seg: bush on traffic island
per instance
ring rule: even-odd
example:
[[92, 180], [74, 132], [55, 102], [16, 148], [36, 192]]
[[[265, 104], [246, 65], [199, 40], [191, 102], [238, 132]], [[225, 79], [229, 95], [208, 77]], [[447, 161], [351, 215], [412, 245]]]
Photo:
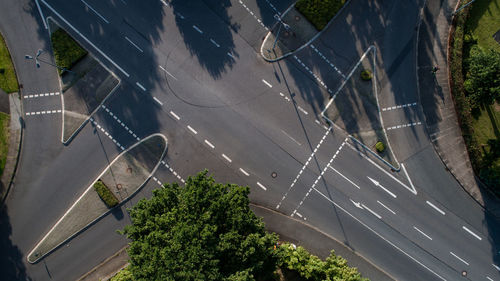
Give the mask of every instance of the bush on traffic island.
[[97, 180], [93, 185], [95, 190], [98, 194], [102, 201], [106, 204], [108, 208], [111, 208], [117, 205], [119, 202], [117, 198], [101, 180]]
[[369, 70], [363, 70], [360, 75], [362, 80], [363, 80], [367, 81], [372, 79], [372, 72]]
[[385, 147], [384, 143], [383, 143], [380, 141], [376, 143], [375, 146], [376, 149], [378, 153], [381, 153], [385, 151]]

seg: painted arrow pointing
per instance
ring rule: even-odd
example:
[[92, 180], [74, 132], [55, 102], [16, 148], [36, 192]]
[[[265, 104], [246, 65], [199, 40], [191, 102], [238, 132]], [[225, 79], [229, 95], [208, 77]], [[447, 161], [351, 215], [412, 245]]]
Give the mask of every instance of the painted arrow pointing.
[[349, 200], [358, 208], [363, 209], [363, 206], [362, 208], [361, 203], [353, 201], [352, 199]]
[[370, 177], [367, 178], [376, 186], [379, 187], [390, 195], [394, 198], [397, 198], [397, 196], [393, 193], [380, 184], [379, 182], [375, 180]]

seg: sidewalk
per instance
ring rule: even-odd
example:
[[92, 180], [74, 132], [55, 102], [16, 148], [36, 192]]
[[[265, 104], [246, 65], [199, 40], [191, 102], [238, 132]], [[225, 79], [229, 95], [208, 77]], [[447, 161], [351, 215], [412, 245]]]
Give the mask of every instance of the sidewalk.
[[[448, 52], [448, 44], [451, 21], [451, 15], [454, 10], [458, 0], [442, 1], [441, 7], [439, 1], [427, 1], [423, 11], [418, 37], [417, 64], [418, 88], [420, 99], [425, 117], [427, 132], [437, 153], [447, 168], [468, 194], [482, 206], [494, 215], [500, 218], [500, 200], [480, 187], [481, 183], [475, 177], [462, 135], [449, 85]], [[441, 69], [434, 75], [430, 74], [432, 67], [437, 65]]]

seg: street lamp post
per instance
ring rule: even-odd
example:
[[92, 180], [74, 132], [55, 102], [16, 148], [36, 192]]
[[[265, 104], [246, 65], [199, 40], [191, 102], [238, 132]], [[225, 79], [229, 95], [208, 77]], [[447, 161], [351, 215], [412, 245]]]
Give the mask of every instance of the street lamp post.
[[277, 43], [279, 36], [282, 25], [287, 31], [290, 29], [290, 26], [282, 21], [281, 17], [277, 14], [276, 15], [275, 13], [274, 18], [278, 21], [279, 25], [278, 31], [274, 42], [271, 50], [267, 50], [270, 52], [275, 50], [274, 49]]
[[50, 65], [59, 69], [63, 71], [68, 71], [66, 72], [74, 73], [74, 72], [64, 67], [61, 67], [57, 65], [47, 61], [45, 61], [39, 58], [43, 51], [40, 49], [39, 48], [35, 56], [34, 57], [30, 55], [25, 55], [25, 59], [30, 60], [35, 60], [36, 67], [39, 68], [40, 68], [40, 62]]

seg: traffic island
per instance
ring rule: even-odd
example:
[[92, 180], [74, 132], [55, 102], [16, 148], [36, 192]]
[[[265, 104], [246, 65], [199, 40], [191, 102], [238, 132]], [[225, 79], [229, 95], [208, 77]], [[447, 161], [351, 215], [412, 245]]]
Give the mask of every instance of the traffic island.
[[333, 124], [343, 129], [349, 134], [353, 144], [358, 150], [374, 156], [386, 164], [392, 169], [397, 171], [400, 169], [399, 164], [391, 148], [389, 140], [385, 131], [378, 101], [378, 79], [375, 66], [376, 48], [372, 45], [363, 55], [340, 87], [333, 95], [325, 108], [321, 114], [328, 123]]
[[167, 150], [167, 140], [162, 134], [155, 134], [147, 137], [126, 150], [116, 157], [82, 194], [33, 249], [29, 254], [27, 258], [28, 262], [35, 263], [45, 256], [95, 223], [101, 218], [110, 213], [113, 209], [118, 207], [132, 196], [139, 191], [141, 187], [145, 184], [158, 167]]

